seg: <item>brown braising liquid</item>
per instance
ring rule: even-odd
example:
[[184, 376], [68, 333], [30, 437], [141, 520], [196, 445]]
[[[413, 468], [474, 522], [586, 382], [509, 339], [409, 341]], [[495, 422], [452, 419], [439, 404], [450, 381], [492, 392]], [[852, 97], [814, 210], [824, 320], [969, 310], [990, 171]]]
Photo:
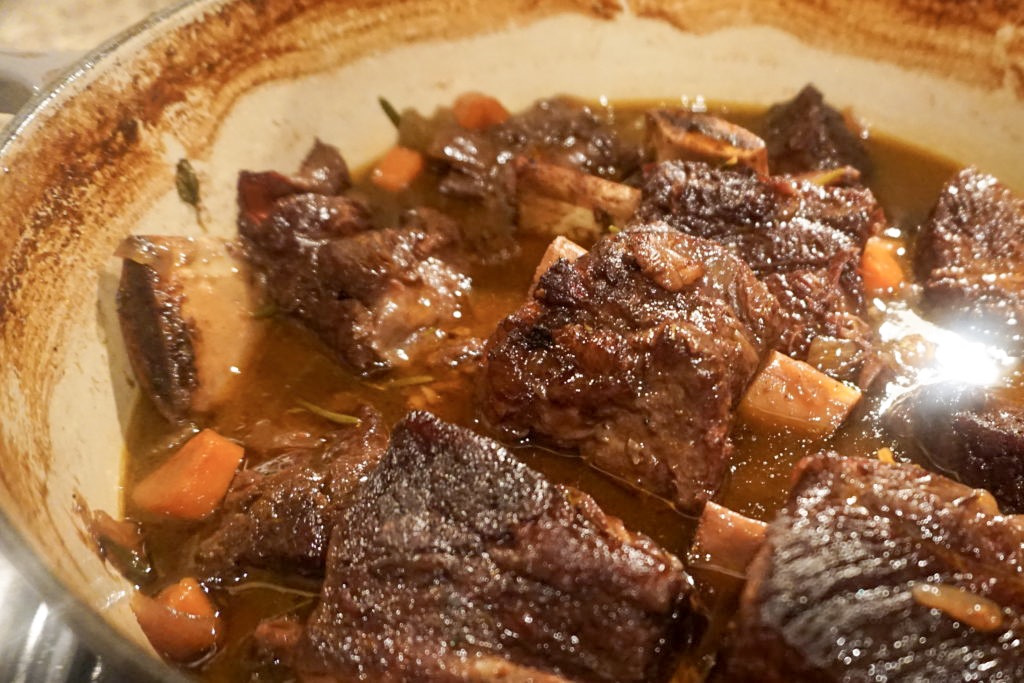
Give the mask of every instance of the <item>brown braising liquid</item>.
[[[364, 379], [338, 365], [315, 337], [289, 320], [275, 319], [254, 366], [236, 379], [235, 398], [224, 407], [209, 426], [245, 444], [259, 420], [317, 434], [335, 427], [297, 406], [300, 399], [341, 412], [352, 412], [360, 403], [372, 403], [392, 425], [411, 409], [428, 409], [444, 419], [487, 433], [476, 417], [472, 374], [465, 371], [409, 367], [388, 375]], [[802, 456], [826, 447], [847, 455], [874, 455], [878, 447], [897, 446], [886, 439], [877, 423], [876, 409], [882, 392], [866, 396], [852, 418], [833, 436], [818, 443], [736, 427], [733, 437], [737, 447], [730, 476], [719, 498], [720, 503], [752, 517], [768, 521], [787, 495], [792, 467]], [[197, 667], [200, 678], [207, 681], [245, 680], [256, 673], [260, 680], [287, 680], [287, 674], [251, 662], [250, 635], [260, 619], [291, 613], [306, 614], [315, 602], [318, 586], [309, 580], [261, 572], [232, 587], [214, 587], [211, 593], [221, 612], [225, 628], [218, 653]], [[676, 513], [669, 505], [598, 472], [570, 453], [559, 453], [527, 444], [507, 444], [522, 460], [556, 482], [574, 486], [593, 496], [604, 510], [623, 519], [628, 528], [645, 533], [684, 559], [697, 521]], [[867, 180], [885, 210], [895, 235], [910, 238], [933, 204], [943, 183], [958, 169], [955, 164], [902, 142], [873, 133], [867, 143], [876, 170]], [[499, 266], [473, 266], [470, 312], [459, 335], [487, 338], [498, 322], [522, 303], [534, 270], [550, 238], [524, 236], [519, 253]], [[156, 590], [190, 574], [191, 558], [206, 525], [156, 519], [132, 507], [126, 494], [126, 516], [142, 521], [157, 579], [146, 591]], [[190, 434], [167, 424], [146, 399], [138, 406], [127, 432], [126, 493]], [[692, 566], [712, 613], [705, 641], [695, 652], [685, 653], [678, 680], [700, 680], [734, 603], [735, 582]], [[363, 177], [356, 187], [370, 202], [379, 225], [392, 224], [401, 209], [424, 204], [436, 206], [467, 222], [475, 219], [432, 189], [436, 180], [427, 173], [395, 204], [395, 197], [376, 188]], [[614, 105], [615, 118], [628, 140], [641, 140], [643, 111], [652, 103]], [[746, 107], [721, 106], [710, 110], [758, 132], [762, 113]], [[401, 387], [403, 377], [416, 382]]]

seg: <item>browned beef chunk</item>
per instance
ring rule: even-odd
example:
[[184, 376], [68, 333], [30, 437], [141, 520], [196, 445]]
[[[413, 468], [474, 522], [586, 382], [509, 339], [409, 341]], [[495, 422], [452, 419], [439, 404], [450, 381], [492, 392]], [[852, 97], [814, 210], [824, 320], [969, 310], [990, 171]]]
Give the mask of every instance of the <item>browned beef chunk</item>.
[[657, 108], [646, 112], [647, 144], [656, 162], [675, 160], [687, 160], [702, 161], [717, 165], [737, 165], [749, 168], [762, 175], [768, 175], [768, 159], [764, 141], [748, 130], [720, 118], [682, 108]]
[[890, 465], [871, 460], [824, 454], [802, 460], [795, 473], [795, 487], [787, 504], [769, 526], [766, 540], [750, 567], [735, 627], [735, 639], [725, 665], [724, 680], [766, 683], [805, 681], [1015, 681], [1024, 678], [1024, 526], [1018, 518], [1000, 516], [990, 496], [912, 465]]
[[599, 241], [592, 250], [573, 262], [560, 260], [541, 277], [530, 301], [502, 322], [489, 341], [481, 381], [484, 417], [511, 438], [534, 437], [561, 447], [575, 448], [594, 465], [694, 513], [717, 492], [732, 448], [728, 436], [735, 406], [777, 332], [776, 301], [745, 264], [719, 245], [683, 234], [664, 225], [639, 226]]
[[995, 339], [1018, 350], [1024, 347], [1024, 212], [1024, 201], [993, 177], [968, 167], [946, 184], [928, 221], [922, 226], [917, 243], [915, 268], [924, 285], [924, 304], [931, 315], [966, 332]]
[[[648, 175], [637, 217], [641, 220], [663, 220], [681, 231], [724, 244], [744, 259], [779, 300], [784, 330], [777, 348], [800, 361], [807, 359], [812, 341], [820, 337], [856, 345], [863, 359], [872, 355], [873, 333], [863, 317], [864, 309], [862, 284], [858, 269], [864, 242], [884, 227], [884, 214], [868, 189], [845, 187], [823, 187], [813, 183], [785, 177], [760, 177], [748, 172], [717, 169], [701, 163], [670, 162], [657, 165]], [[862, 362], [849, 364], [854, 373], [867, 366]], [[840, 379], [863, 379], [854, 374]]]
[[502, 249], [513, 249], [514, 228], [516, 223], [515, 173], [509, 162], [519, 155], [580, 170], [604, 178], [621, 179], [638, 171], [640, 160], [636, 145], [623, 141], [612, 125], [610, 115], [566, 97], [540, 101], [524, 112], [511, 116], [506, 122], [480, 130], [466, 130], [453, 122], [442, 126], [426, 147], [426, 153], [440, 167], [442, 178], [439, 186], [442, 193], [467, 200], [471, 205], [480, 205], [487, 214], [476, 222], [486, 227], [480, 235], [468, 235], [470, 245], [489, 254]]
[[171, 421], [185, 420], [214, 412], [229, 396], [236, 369], [248, 366], [266, 326], [253, 315], [262, 298], [237, 245], [212, 238], [192, 238], [169, 236], [131, 236], [120, 245], [116, 254], [124, 259], [117, 299], [119, 320], [129, 360], [143, 392], [150, 397], [161, 413]]
[[860, 136], [848, 126], [844, 116], [825, 102], [822, 93], [812, 85], [806, 85], [793, 100], [772, 106], [767, 115], [764, 138], [767, 145], [770, 168], [776, 174], [798, 173], [851, 166], [866, 174], [871, 171], [871, 162]]
[[983, 388], [942, 383], [924, 386], [900, 397], [886, 415], [886, 425], [913, 451], [918, 452], [935, 468], [954, 475], [961, 481], [971, 486], [988, 489], [1007, 512], [1024, 514], [1024, 407]]
[[328, 558], [328, 571], [320, 602], [301, 633], [284, 621], [262, 627], [263, 646], [292, 646], [283, 655], [305, 679], [346, 681], [483, 681], [500, 672], [514, 680], [658, 681], [668, 674], [666, 656], [692, 625], [691, 583], [678, 560], [646, 538], [626, 531], [619, 520], [606, 516], [588, 496], [573, 489], [552, 485], [494, 442], [423, 413], [411, 413], [396, 427], [387, 453], [334, 527]]
[[[265, 279], [268, 293], [281, 312], [296, 317], [315, 332], [345, 362], [362, 373], [406, 364], [423, 346], [430, 346], [432, 333], [458, 315], [471, 282], [466, 276], [438, 257], [438, 253], [453, 242], [455, 227], [442, 214], [426, 208], [407, 213], [398, 228], [373, 229], [366, 206], [351, 198], [321, 193], [319, 189], [345, 187], [328, 181], [316, 185], [317, 192], [307, 192], [304, 184], [276, 173], [242, 173], [239, 180], [239, 229], [252, 263]], [[340, 158], [335, 150], [336, 161], [320, 159], [322, 171], [310, 171], [311, 176], [333, 178]], [[331, 156], [322, 150], [313, 149], [310, 159]]]
[[340, 299], [327, 307], [337, 316], [341, 316], [348, 325], [317, 326], [334, 347], [343, 349], [346, 360], [355, 367], [362, 369], [396, 367], [437, 345], [436, 331], [460, 317], [470, 285], [469, 278], [434, 255], [445, 243], [446, 236], [421, 231], [417, 228], [399, 228], [363, 233], [348, 239], [334, 241], [325, 247], [326, 258], [322, 272]]
[[361, 424], [339, 429], [325, 435], [316, 446], [294, 450], [277, 456], [255, 468], [242, 471], [235, 478], [222, 506], [212, 533], [200, 543], [196, 562], [205, 576], [228, 582], [239, 578], [247, 568], [262, 568], [322, 576], [331, 530], [357, 484], [377, 463], [386, 449], [388, 435], [377, 412], [365, 406], [357, 413]]
[[589, 174], [611, 179], [620, 179], [638, 169], [640, 158], [635, 146], [626, 144], [612, 126], [610, 117], [584, 104], [564, 98], [540, 101], [524, 112], [511, 116], [506, 122], [478, 131], [467, 130], [453, 124], [441, 129], [427, 150], [431, 157], [447, 165], [448, 173], [441, 186], [442, 190], [458, 196], [483, 198], [495, 190], [495, 179], [499, 187], [508, 179], [499, 177], [502, 169], [514, 156], [521, 155], [583, 171]]
[[[371, 228], [368, 210], [361, 203], [339, 196], [351, 187], [351, 179], [346, 164], [337, 149], [316, 139], [313, 147], [303, 161], [297, 174], [290, 176], [274, 171], [240, 173], [238, 184], [238, 200], [241, 211], [239, 224], [255, 230], [263, 223], [276, 217], [277, 223], [294, 224], [293, 231], [310, 240], [322, 240]], [[274, 246], [279, 249], [285, 245], [279, 240]]]

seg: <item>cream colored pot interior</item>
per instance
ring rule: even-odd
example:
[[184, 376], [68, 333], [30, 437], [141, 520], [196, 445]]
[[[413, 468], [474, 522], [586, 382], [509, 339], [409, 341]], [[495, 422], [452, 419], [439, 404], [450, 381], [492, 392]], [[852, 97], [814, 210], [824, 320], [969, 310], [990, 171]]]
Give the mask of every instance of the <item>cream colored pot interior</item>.
[[492, 93], [514, 109], [546, 94], [567, 93], [595, 99], [659, 98], [767, 103], [788, 97], [812, 81], [839, 107], [850, 106], [871, 129], [901, 136], [998, 175], [1018, 189], [1024, 188], [1022, 87], [1024, 30], [1019, 16], [981, 10], [965, 25], [946, 2], [933, 4], [950, 14], [950, 23], [874, 1], [858, 4], [856, 22], [842, 2], [802, 3], [682, 2], [669, 9], [648, 1], [621, 11], [611, 2], [499, 3], [414, 0], [395, 2], [200, 2], [118, 44], [21, 120], [2, 152], [0, 246], [6, 265], [0, 284], [0, 449], [0, 502], [13, 529], [71, 593], [132, 639], [142, 640], [126, 604], [127, 588], [94, 554], [76, 509], [76, 494], [92, 509], [120, 510], [123, 435], [135, 398], [113, 307], [118, 265], [110, 253], [127, 233], [198, 233], [195, 215], [174, 193], [174, 163], [188, 156], [200, 175], [206, 223], [218, 234], [234, 234], [234, 184], [238, 169], [293, 169], [316, 135], [338, 146], [356, 168], [391, 144], [395, 133], [375, 101], [383, 94], [397, 105], [429, 110], [472, 88]]

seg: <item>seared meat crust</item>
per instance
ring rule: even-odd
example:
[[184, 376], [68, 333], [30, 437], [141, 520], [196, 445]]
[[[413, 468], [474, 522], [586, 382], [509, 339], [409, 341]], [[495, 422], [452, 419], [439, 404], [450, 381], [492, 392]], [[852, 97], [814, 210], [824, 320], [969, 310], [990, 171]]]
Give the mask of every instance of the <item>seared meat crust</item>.
[[540, 101], [524, 112], [511, 116], [506, 122], [481, 130], [467, 130], [454, 124], [442, 128], [429, 146], [427, 154], [446, 166], [447, 172], [441, 186], [442, 191], [452, 195], [482, 199], [495, 194], [502, 194], [511, 178], [506, 174], [508, 161], [520, 155], [557, 164], [609, 179], [621, 179], [638, 168], [641, 159], [635, 147], [624, 143], [614, 128], [589, 106], [563, 97]]
[[869, 190], [862, 188], [820, 186], [810, 182], [784, 177], [762, 177], [748, 172], [717, 169], [702, 163], [669, 162], [657, 165], [647, 176], [637, 217], [641, 221], [662, 220], [680, 231], [724, 244], [743, 259], [779, 300], [783, 324], [778, 350], [800, 360], [805, 360], [812, 340], [822, 337], [854, 342], [866, 358], [873, 352], [873, 332], [865, 320], [862, 284], [858, 269], [865, 241], [884, 227], [885, 216]]
[[871, 171], [871, 162], [861, 139], [847, 124], [842, 113], [825, 103], [822, 93], [812, 85], [807, 85], [792, 100], [772, 106], [767, 113], [764, 137], [767, 147], [771, 170], [775, 174], [793, 174], [851, 166], [866, 174]]
[[[823, 454], [802, 460], [795, 473], [795, 487], [786, 506], [769, 526], [765, 542], [749, 569], [730, 654], [724, 667], [724, 680], [757, 682], [1021, 680], [1024, 673], [1024, 526], [1016, 519], [999, 515], [989, 499], [960, 484], [912, 465], [891, 465], [872, 460]], [[942, 609], [923, 604], [930, 592], [944, 597]], [[965, 623], [985, 614], [984, 629]]]
[[617, 519], [606, 516], [588, 496], [572, 489], [552, 485], [493, 442], [424, 413], [411, 413], [396, 427], [387, 453], [334, 527], [321, 602], [300, 634], [291, 622], [263, 626], [264, 646], [292, 646], [284, 655], [304, 677], [320, 680], [419, 681], [482, 681], [499, 672], [516, 680], [659, 681], [669, 673], [665, 656], [691, 618], [691, 583], [680, 562], [646, 538], [626, 531]]
[[231, 368], [246, 368], [264, 332], [263, 324], [251, 314], [261, 298], [245, 262], [239, 255], [238, 245], [213, 238], [132, 235], [123, 241], [115, 254], [124, 259], [117, 297], [118, 317], [129, 361], [141, 388], [165, 418], [176, 423], [213, 414], [230, 396], [232, 384]]
[[[384, 370], [407, 363], [430, 336], [430, 331], [448, 322], [461, 307], [471, 280], [440, 257], [438, 253], [453, 242], [456, 228], [442, 214], [426, 208], [407, 213], [399, 227], [374, 230], [368, 208], [356, 199], [320, 192], [326, 188], [339, 190], [346, 185], [326, 181], [311, 185], [274, 172], [241, 174], [239, 181], [239, 231], [254, 267], [264, 276], [268, 293], [282, 313], [293, 316], [314, 331], [348, 365], [361, 372]], [[319, 170], [310, 168], [312, 160], [303, 166], [312, 177], [336, 178], [340, 155], [315, 148], [310, 157], [321, 162]]]
[[339, 429], [325, 435], [318, 446], [294, 450], [276, 457], [255, 468], [241, 471], [236, 476], [215, 521], [213, 530], [200, 544], [196, 559], [202, 575], [221, 583], [230, 583], [251, 567], [322, 576], [331, 531], [360, 479], [373, 469], [386, 449], [388, 434], [376, 410], [364, 406], [358, 411], [359, 425]]
[[1024, 347], [1024, 241], [1024, 199], [1019, 198], [995, 178], [968, 167], [949, 181], [943, 190], [928, 220], [922, 227], [918, 237], [915, 258], [915, 268], [924, 285], [924, 305], [931, 315], [959, 330], [991, 339], [1018, 351]]
[[481, 383], [483, 413], [488, 421], [512, 438], [535, 437], [560, 447], [575, 448], [595, 466], [695, 513], [715, 494], [722, 480], [731, 449], [729, 438], [733, 409], [777, 333], [776, 301], [744, 263], [716, 244], [675, 231], [664, 225], [638, 226], [600, 241], [591, 252], [572, 262], [560, 260], [541, 277], [530, 301], [502, 322], [488, 342]]
[[1000, 397], [992, 391], [977, 387], [940, 383], [921, 387], [899, 398], [884, 418], [887, 428], [902, 439], [908, 449], [923, 456], [926, 462], [943, 472], [950, 473], [965, 484], [989, 490], [1005, 511], [1015, 514], [1024, 513], [1024, 407]]
[[463, 234], [468, 249], [488, 261], [499, 260], [516, 251], [518, 228], [516, 197], [516, 174], [511, 161], [520, 156], [578, 170], [607, 179], [620, 180], [637, 173], [641, 159], [636, 146], [624, 141], [616, 129], [599, 110], [568, 98], [553, 98], [540, 101], [525, 111], [511, 116], [507, 121], [481, 130], [467, 130], [454, 122], [442, 123], [423, 150], [441, 174], [439, 190], [447, 196], [463, 200], [463, 207], [478, 211], [470, 222], [475, 228]]

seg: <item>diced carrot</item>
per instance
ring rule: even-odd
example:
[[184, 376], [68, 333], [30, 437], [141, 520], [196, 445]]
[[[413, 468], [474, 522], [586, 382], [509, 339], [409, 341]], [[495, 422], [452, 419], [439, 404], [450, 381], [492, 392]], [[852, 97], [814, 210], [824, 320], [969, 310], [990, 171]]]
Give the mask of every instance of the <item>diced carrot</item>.
[[904, 282], [904, 274], [896, 253], [900, 245], [896, 241], [878, 237], [872, 237], [867, 240], [862, 257], [861, 269], [865, 290], [870, 294], [878, 294], [898, 288]]
[[216, 617], [218, 612], [198, 581], [191, 577], [186, 577], [175, 584], [164, 588], [156, 597], [157, 601], [169, 608], [178, 611], [201, 617]]
[[424, 169], [424, 158], [418, 151], [396, 145], [383, 156], [371, 174], [371, 181], [379, 187], [390, 192], [396, 192], [406, 189]]
[[195, 578], [185, 578], [177, 584], [167, 587], [153, 599], [137, 591], [132, 597], [131, 605], [140, 626], [154, 648], [164, 656], [179, 662], [189, 662], [197, 659], [215, 646], [220, 626], [216, 608]]
[[757, 375], [738, 406], [738, 414], [747, 422], [763, 428], [776, 429], [787, 429], [795, 433], [813, 437], [823, 437], [833, 432], [846, 418], [861, 396], [860, 390], [833, 379], [806, 363], [792, 359], [778, 352], [773, 352], [769, 362]]
[[190, 520], [203, 519], [216, 509], [225, 495], [245, 453], [243, 448], [209, 429], [205, 429], [191, 439], [176, 453], [139, 483], [132, 492], [132, 499], [135, 505], [150, 512]]
[[458, 97], [453, 106], [453, 113], [458, 124], [466, 129], [475, 130], [481, 130], [506, 121], [509, 117], [509, 113], [501, 103], [493, 97], [477, 92], [467, 92]]

